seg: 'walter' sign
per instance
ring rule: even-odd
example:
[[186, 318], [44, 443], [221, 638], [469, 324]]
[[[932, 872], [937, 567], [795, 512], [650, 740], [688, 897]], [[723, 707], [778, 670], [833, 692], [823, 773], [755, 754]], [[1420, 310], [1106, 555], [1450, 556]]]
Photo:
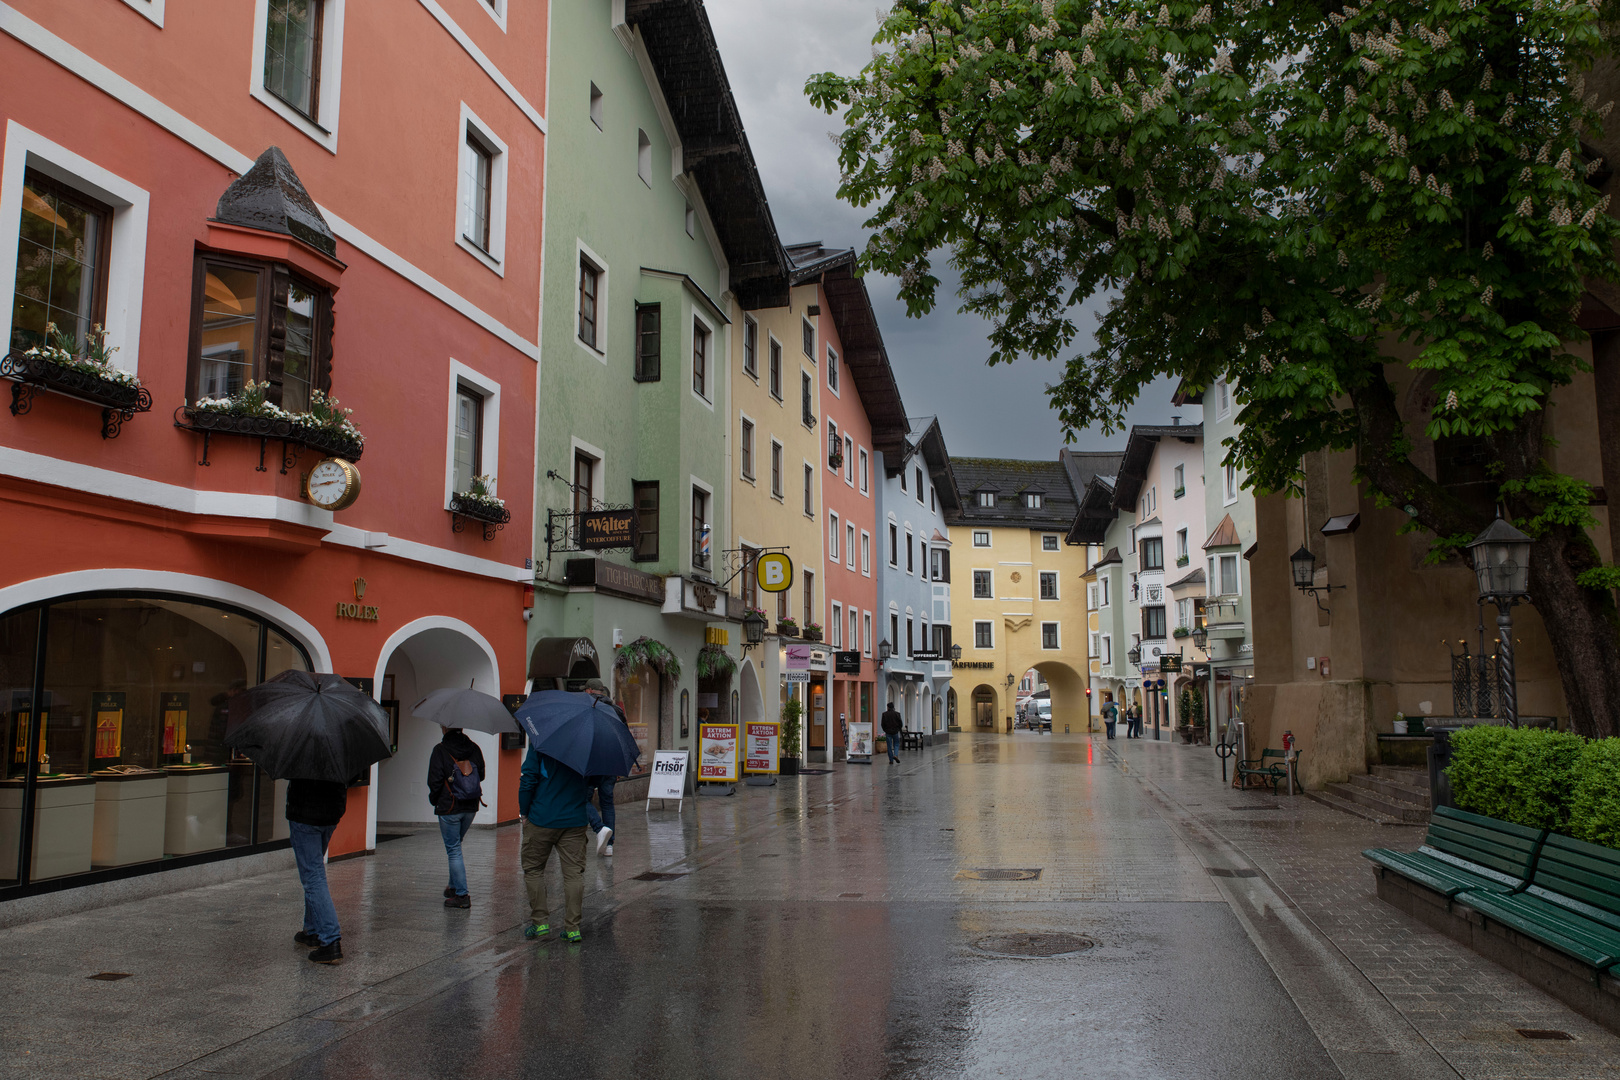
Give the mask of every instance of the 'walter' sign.
[[600, 549], [627, 548], [633, 546], [637, 527], [637, 518], [634, 510], [620, 510], [591, 511], [578, 514], [579, 536], [579, 546], [583, 549]]

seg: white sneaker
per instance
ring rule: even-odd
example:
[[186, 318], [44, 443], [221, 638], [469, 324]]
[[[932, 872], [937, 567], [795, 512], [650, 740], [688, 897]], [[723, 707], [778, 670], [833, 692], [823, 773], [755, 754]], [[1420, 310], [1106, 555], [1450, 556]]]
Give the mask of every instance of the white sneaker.
[[602, 853], [604, 849], [610, 842], [613, 831], [611, 828], [605, 827], [597, 833], [596, 840], [596, 850], [598, 854]]
[[604, 853], [606, 857], [613, 857], [613, 846], [610, 842], [606, 847]]

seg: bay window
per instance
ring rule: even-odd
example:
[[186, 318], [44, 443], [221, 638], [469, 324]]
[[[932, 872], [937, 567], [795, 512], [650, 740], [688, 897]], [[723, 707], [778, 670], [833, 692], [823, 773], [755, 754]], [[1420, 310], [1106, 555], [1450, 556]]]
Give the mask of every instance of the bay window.
[[332, 324], [332, 293], [296, 276], [284, 265], [213, 254], [199, 255], [195, 270], [188, 399], [226, 398], [242, 390], [248, 382], [266, 383], [265, 400], [290, 412], [308, 412], [313, 389], [329, 390]]

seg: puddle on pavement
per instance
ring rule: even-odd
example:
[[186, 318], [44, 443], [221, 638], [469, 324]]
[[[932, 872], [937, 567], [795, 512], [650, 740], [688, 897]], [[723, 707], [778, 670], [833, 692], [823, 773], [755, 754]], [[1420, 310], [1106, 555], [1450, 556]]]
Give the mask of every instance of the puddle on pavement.
[[1086, 938], [1066, 933], [1008, 933], [987, 936], [974, 942], [973, 947], [981, 952], [1002, 957], [1045, 959], [1076, 955], [1094, 947], [1094, 942]]

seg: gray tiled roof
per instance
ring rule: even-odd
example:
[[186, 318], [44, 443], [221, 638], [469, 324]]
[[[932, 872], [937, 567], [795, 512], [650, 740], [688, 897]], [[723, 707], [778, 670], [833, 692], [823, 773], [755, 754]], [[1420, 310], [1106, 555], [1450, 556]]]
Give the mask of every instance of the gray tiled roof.
[[[994, 525], [1066, 532], [1074, 518], [1078, 505], [1067, 471], [1059, 460], [1033, 461], [1009, 459], [956, 457], [951, 462], [962, 504], [953, 522]], [[974, 494], [981, 490], [993, 490], [998, 494], [994, 509], [977, 506]], [[1038, 510], [1024, 506], [1024, 491], [1042, 493], [1042, 505]]]

